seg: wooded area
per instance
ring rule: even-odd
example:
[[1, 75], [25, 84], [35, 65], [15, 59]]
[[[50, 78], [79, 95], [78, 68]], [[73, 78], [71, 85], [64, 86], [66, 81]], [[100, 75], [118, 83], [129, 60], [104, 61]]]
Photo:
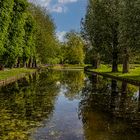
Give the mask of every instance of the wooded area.
[[37, 65], [44, 64], [92, 64], [94, 68], [98, 68], [100, 63], [108, 64], [112, 64], [112, 72], [118, 72], [118, 64], [123, 64], [123, 73], [129, 72], [129, 63], [134, 64], [140, 64], [140, 59], [139, 55], [140, 51], [140, 4], [139, 0], [132, 0], [134, 1], [126, 0], [89, 0], [87, 8], [85, 17], [81, 21], [81, 34], [76, 32], [72, 30], [65, 35], [63, 42], [59, 41], [56, 35], [56, 27], [54, 22], [49, 12], [45, 8], [41, 7], [34, 3], [30, 3], [25, 0], [1, 0], [0, 3], [0, 66], [1, 71], [5, 67], [11, 68], [16, 67], [37, 67]]
[[81, 22], [82, 24], [82, 28], [81, 32], [87, 43], [87, 55], [86, 62], [90, 62], [89, 61], [93, 64], [94, 68], [98, 68], [100, 63], [112, 64], [112, 72], [117, 72], [118, 70], [118, 64], [122, 64], [123, 62], [123, 73], [125, 73], [129, 72], [129, 63], [140, 63], [140, 57], [139, 59], [140, 49], [140, 1], [138, 0], [113, 0], [115, 1], [109, 0], [89, 0], [87, 9], [85, 17], [83, 18]]
[[[29, 3], [25, 0], [0, 0], [0, 11], [1, 9], [0, 16], [0, 67], [1, 71], [5, 67], [11, 68], [16, 67], [27, 67], [31, 68], [33, 67], [37, 67], [37, 64], [48, 64], [71, 63], [83, 63], [84, 59], [83, 44], [79, 43], [83, 41], [77, 33], [68, 33], [67, 38], [67, 43], [63, 43], [59, 42], [56, 36], [55, 28], [56, 28], [51, 16], [47, 10], [34, 4]], [[80, 52], [80, 57], [79, 55]]]

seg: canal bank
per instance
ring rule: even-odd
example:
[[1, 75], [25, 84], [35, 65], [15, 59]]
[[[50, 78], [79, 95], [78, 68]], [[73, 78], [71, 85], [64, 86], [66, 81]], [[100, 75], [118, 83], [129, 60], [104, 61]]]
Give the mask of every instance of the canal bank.
[[20, 79], [24, 77], [28, 74], [33, 73], [37, 70], [36, 69], [32, 69], [22, 68], [15, 68], [13, 69], [5, 69], [4, 71], [0, 71], [0, 86], [4, 86], [15, 81]]
[[87, 68], [85, 68], [85, 72], [86, 71], [90, 73], [97, 74], [111, 78], [118, 80], [129, 82], [129, 83], [134, 84], [140, 86], [140, 65], [132, 65], [130, 68], [130, 72], [128, 73], [123, 74], [121, 71], [122, 71], [122, 69], [119, 65], [119, 72], [111, 72], [111, 68], [105, 65], [101, 65], [101, 67], [97, 69]]

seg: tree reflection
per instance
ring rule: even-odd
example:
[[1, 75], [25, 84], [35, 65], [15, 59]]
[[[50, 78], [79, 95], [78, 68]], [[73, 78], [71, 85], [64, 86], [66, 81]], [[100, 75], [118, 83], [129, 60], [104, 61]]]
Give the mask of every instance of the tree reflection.
[[120, 114], [125, 114], [125, 110], [127, 107], [127, 90], [128, 86], [127, 82], [123, 81], [122, 84], [121, 91], [120, 104], [119, 108], [120, 110]]
[[139, 93], [138, 106], [138, 112], [140, 112], [140, 86], [139, 88]]
[[82, 120], [83, 124], [85, 138], [86, 140], [101, 139], [111, 139], [113, 140], [128, 139], [128, 137], [131, 139], [139, 139], [139, 135], [136, 130], [140, 130], [138, 125], [140, 121], [140, 116], [136, 105], [140, 104], [135, 95], [138, 91], [138, 87], [129, 84], [125, 82], [121, 82], [114, 80], [107, 79], [99, 76], [94, 75], [93, 77], [93, 75], [89, 77], [90, 83], [90, 85], [88, 80], [88, 83], [83, 91], [83, 97], [79, 105], [79, 118]]
[[137, 86], [132, 85], [125, 82], [121, 82], [113, 80], [96, 75], [89, 75], [86, 77], [83, 71], [43, 71], [41, 74], [37, 73], [28, 76], [12, 84], [0, 88], [0, 139], [5, 140], [25, 140], [29, 139], [30, 135], [34, 129], [42, 125], [43, 125], [43, 121], [49, 121], [52, 116], [55, 109], [56, 102], [61, 95], [61, 90], [63, 90], [62, 98], [65, 96], [67, 101], [76, 99], [76, 105], [80, 98], [79, 109], [78, 114], [83, 123], [84, 135], [86, 140], [101, 139], [110, 139], [114, 140], [127, 139], [139, 139], [139, 134], [136, 132], [140, 130], [139, 121], [140, 123], [140, 116], [139, 112], [140, 104], [139, 90]]
[[81, 94], [80, 93], [84, 86], [84, 80], [85, 76], [84, 71], [67, 71], [63, 76], [61, 80], [62, 80], [62, 83], [61, 84], [65, 86], [67, 88], [67, 92], [65, 93], [65, 97], [69, 99], [70, 100], [79, 99]]
[[110, 100], [111, 98], [110, 106], [110, 110], [112, 113], [116, 113], [117, 110], [118, 112], [119, 104], [119, 93], [117, 85], [117, 81], [116, 80], [112, 80], [111, 83], [111, 96]]
[[56, 75], [52, 77], [51, 73], [46, 76], [46, 75], [45, 71], [44, 73], [38, 74], [37, 73], [26, 77], [14, 83], [1, 88], [0, 91], [0, 139], [5, 140], [16, 140], [14, 139], [23, 140], [27, 140], [32, 129], [40, 125], [41, 125], [41, 120], [49, 118], [52, 113], [54, 109], [54, 106], [58, 91], [58, 89], [55, 85]]

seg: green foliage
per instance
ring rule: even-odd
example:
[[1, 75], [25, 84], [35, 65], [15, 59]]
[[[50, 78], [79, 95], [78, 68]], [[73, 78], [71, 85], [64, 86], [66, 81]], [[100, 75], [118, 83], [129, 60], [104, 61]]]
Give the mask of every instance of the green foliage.
[[15, 67], [28, 67], [36, 67], [36, 66], [38, 62], [43, 63], [49, 63], [53, 64], [61, 62], [58, 56], [60, 50], [58, 46], [58, 42], [55, 36], [55, 26], [51, 17], [46, 10], [36, 6], [28, 3], [27, 0], [1, 0], [0, 3], [0, 57], [0, 69], [5, 66], [10, 68]]
[[120, 12], [121, 12], [120, 20], [120, 24], [119, 28], [120, 28], [119, 40], [121, 48], [127, 48], [127, 49], [129, 52], [131, 54], [136, 51], [139, 50], [140, 42], [140, 27], [139, 29], [140, 25], [140, 4], [139, 0], [132, 0], [134, 1], [127, 0], [123, 0], [121, 3], [121, 8]]
[[29, 13], [25, 23], [24, 30], [25, 30], [24, 43], [25, 43], [23, 47], [23, 54], [22, 58], [23, 56], [23, 61], [25, 61], [25, 62], [30, 59], [34, 59], [32, 58], [36, 57], [36, 53], [35, 38], [35, 23], [33, 18]]
[[70, 32], [68, 33], [67, 33], [65, 38], [66, 38], [67, 41], [66, 42], [61, 49], [62, 49], [63, 57], [63, 63], [74, 64], [83, 64], [84, 62], [85, 57], [84, 48], [84, 42], [80, 36], [80, 35], [74, 32]]
[[[89, 55], [91, 54], [92, 61], [99, 61], [100, 57], [104, 59], [102, 60], [110, 61], [114, 52], [116, 53], [118, 49], [118, 40], [117, 36], [118, 28], [118, 24], [117, 20], [118, 16], [117, 12], [118, 4], [116, 1], [104, 0], [89, 0], [89, 1], [86, 14], [85, 17], [82, 22], [82, 31], [83, 37], [87, 40], [88, 40], [89, 47], [87, 55]], [[106, 54], [109, 57], [105, 57]]]
[[13, 8], [14, 4], [14, 0], [9, 0], [11, 1], [7, 0], [1, 0], [0, 3], [0, 64], [3, 64], [4, 63], [2, 57], [2, 56], [6, 50], [4, 46], [6, 41], [7, 41], [8, 33], [8, 29], [11, 22], [11, 15]]
[[85, 17], [82, 21], [82, 32], [83, 36], [87, 42], [89, 49], [85, 50], [88, 52], [86, 54], [92, 56], [90, 57], [88, 56], [86, 60], [91, 63], [93, 59], [97, 58], [97, 54], [101, 55], [98, 59], [107, 63], [111, 63], [112, 65], [112, 71], [118, 71], [118, 64], [123, 62], [123, 72], [128, 72], [128, 65], [130, 57], [131, 55], [133, 60], [134, 60], [139, 53], [140, 39], [140, 27], [139, 29], [140, 23], [140, 4], [139, 0], [133, 0], [135, 1], [127, 0], [89, 0], [87, 10]]
[[[6, 33], [2, 32], [3, 36], [2, 35], [3, 42], [1, 46], [3, 45], [5, 49], [4, 53], [0, 55], [4, 62], [4, 65], [6, 65], [9, 67], [13, 67], [15, 63], [17, 58], [22, 56], [22, 52], [23, 52], [22, 48], [23, 44], [23, 36], [25, 35], [24, 26], [27, 13], [27, 8], [28, 4], [27, 1], [23, 0], [15, 0], [13, 1], [3, 1], [0, 3], [4, 5], [1, 8], [1, 10], [3, 10], [3, 19], [0, 20], [6, 24], [3, 24], [2, 30], [6, 31], [4, 32]], [[6, 15], [5, 17], [4, 15], [5, 13]], [[6, 57], [6, 61], [5, 59]], [[6, 7], [3, 7], [4, 6]]]
[[8, 57], [8, 66], [10, 66], [10, 67], [17, 62], [16, 61], [17, 58], [22, 56], [23, 52], [23, 48], [22, 48], [24, 41], [25, 32], [24, 27], [26, 14], [24, 13], [20, 15], [22, 17], [16, 18], [14, 17], [17, 15], [13, 15], [12, 25], [10, 26], [9, 31], [8, 40], [6, 46], [6, 54]]
[[42, 63], [46, 63], [53, 64], [59, 63], [58, 54], [59, 49], [58, 47], [58, 43], [55, 36], [55, 26], [51, 17], [48, 12], [45, 11], [47, 10], [40, 7], [36, 7], [35, 5], [31, 5], [30, 8], [30, 10], [35, 20], [36, 26], [36, 46], [39, 57]]

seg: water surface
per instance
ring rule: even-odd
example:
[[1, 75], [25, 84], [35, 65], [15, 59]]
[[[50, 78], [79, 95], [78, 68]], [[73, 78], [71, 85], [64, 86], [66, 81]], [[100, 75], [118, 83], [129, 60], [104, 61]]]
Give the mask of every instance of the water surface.
[[96, 75], [86, 74], [81, 70], [73, 71], [45, 71], [41, 73], [37, 73], [26, 77], [20, 80], [5, 87], [0, 87], [0, 139], [3, 140], [136, 140], [140, 139], [140, 133], [139, 135], [140, 127], [140, 108], [139, 87], [130, 84], [125, 82], [118, 81], [100, 76]]

